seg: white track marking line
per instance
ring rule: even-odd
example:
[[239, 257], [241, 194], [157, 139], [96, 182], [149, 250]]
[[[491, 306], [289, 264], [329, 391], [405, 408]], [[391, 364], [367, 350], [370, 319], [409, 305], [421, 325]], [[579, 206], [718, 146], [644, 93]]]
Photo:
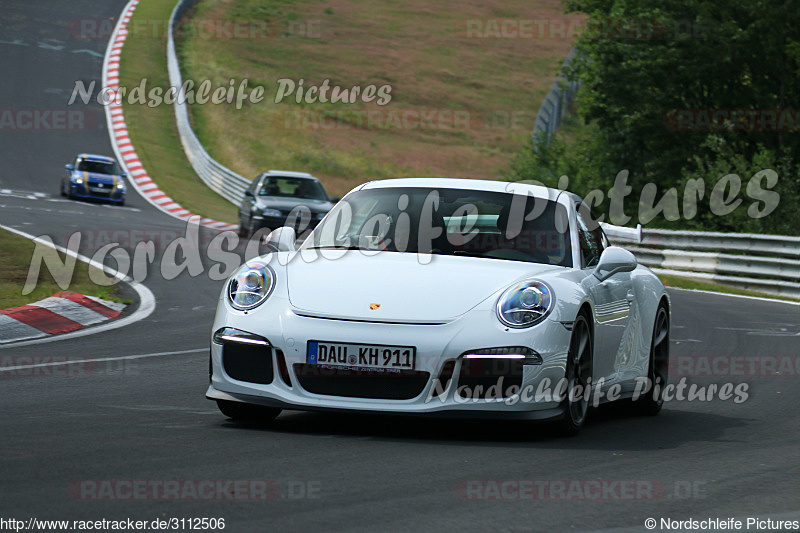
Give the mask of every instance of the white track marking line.
[[210, 348], [198, 348], [196, 349], [182, 350], [178, 351], [162, 352], [113, 357], [78, 359], [63, 361], [43, 363], [28, 365], [22, 365], [10, 367], [0, 367], [0, 372], [14, 371], [37, 368], [46, 367], [101, 362], [123, 360], [131, 360], [158, 357], [170, 355], [177, 355], [202, 352], [207, 352]]
[[720, 296], [749, 299], [754, 300], [772, 303], [793, 305], [796, 306], [800, 306], [800, 302], [791, 301], [779, 299], [766, 298], [762, 297], [724, 293], [712, 291], [695, 289], [688, 289], [673, 287], [667, 287], [668, 290], [682, 291], [709, 294]]

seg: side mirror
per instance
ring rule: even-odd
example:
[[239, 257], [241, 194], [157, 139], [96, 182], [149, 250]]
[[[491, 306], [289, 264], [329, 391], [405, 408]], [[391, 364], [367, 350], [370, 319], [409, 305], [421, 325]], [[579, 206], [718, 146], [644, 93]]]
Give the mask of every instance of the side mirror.
[[632, 271], [637, 267], [638, 263], [635, 256], [629, 251], [623, 248], [611, 246], [604, 250], [594, 271], [594, 275], [601, 283], [616, 274], [622, 272], [628, 272]]
[[342, 199], [338, 196], [333, 196], [331, 197], [330, 198], [330, 202], [332, 203], [336, 203]]
[[66, 170], [70, 171], [74, 171], [75, 168], [73, 164], [66, 164], [65, 166]]
[[120, 176], [124, 178], [128, 176], [127, 172], [124, 172], [124, 171], [120, 173]]
[[293, 227], [281, 227], [271, 232], [266, 238], [266, 245], [276, 251], [295, 251], [296, 233]]
[[244, 191], [244, 196], [249, 197], [254, 197], [254, 195], [252, 191], [248, 189]]

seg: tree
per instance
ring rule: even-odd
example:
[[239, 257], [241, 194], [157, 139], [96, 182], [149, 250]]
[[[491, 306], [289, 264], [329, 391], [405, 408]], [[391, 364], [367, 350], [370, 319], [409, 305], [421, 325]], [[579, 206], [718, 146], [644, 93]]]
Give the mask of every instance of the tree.
[[[627, 169], [634, 196], [638, 196], [647, 183], [654, 183], [661, 192], [676, 186], [680, 191], [688, 179], [703, 177], [710, 187], [724, 175], [757, 162], [796, 171], [800, 157], [800, 113], [791, 110], [800, 103], [800, 1], [733, 0], [726, 2], [706, 0], [576, 0], [567, 2], [567, 11], [587, 14], [590, 18], [576, 44], [579, 54], [566, 74], [581, 81], [577, 102], [580, 116], [592, 129], [591, 137], [581, 136], [563, 146], [555, 145], [538, 152], [530, 149], [516, 161], [513, 176], [523, 178], [537, 165], [558, 174], [566, 173], [553, 166], [555, 161], [572, 172], [572, 183], [583, 186], [603, 181], [608, 189], [619, 170]], [[790, 174], [779, 179], [793, 180]]]

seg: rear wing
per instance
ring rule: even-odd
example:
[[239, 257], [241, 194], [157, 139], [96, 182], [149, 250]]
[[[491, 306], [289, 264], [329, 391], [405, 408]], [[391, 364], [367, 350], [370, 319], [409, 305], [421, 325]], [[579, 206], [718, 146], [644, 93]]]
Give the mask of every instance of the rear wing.
[[603, 230], [609, 239], [616, 242], [637, 243], [642, 243], [642, 228], [641, 224], [637, 224], [636, 228], [632, 228], [612, 225], [607, 223], [601, 222], [600, 224]]

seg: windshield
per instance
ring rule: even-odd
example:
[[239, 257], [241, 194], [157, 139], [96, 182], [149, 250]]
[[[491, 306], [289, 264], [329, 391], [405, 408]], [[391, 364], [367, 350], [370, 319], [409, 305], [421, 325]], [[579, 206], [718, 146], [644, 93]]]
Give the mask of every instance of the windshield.
[[403, 188], [357, 190], [338, 203], [313, 234], [309, 248], [347, 248], [479, 257], [539, 263], [572, 267], [572, 257], [566, 209], [554, 201], [509, 193], [453, 189]]
[[119, 173], [118, 168], [115, 162], [111, 162], [92, 160], [80, 160], [75, 170], [92, 173], [114, 175], [118, 175]]
[[320, 183], [312, 179], [296, 178], [268, 177], [263, 183], [258, 193], [259, 196], [285, 197], [327, 201], [329, 200], [326, 192]]

